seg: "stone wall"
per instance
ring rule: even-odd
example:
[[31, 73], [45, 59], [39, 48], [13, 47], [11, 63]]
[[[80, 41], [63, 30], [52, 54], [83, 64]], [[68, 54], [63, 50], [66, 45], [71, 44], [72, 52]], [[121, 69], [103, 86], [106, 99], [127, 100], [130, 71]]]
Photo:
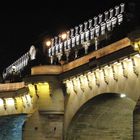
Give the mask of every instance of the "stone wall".
[[[24, 125], [23, 134], [23, 140], [62, 140], [63, 138], [63, 127], [64, 117], [63, 119], [64, 113], [64, 98], [60, 82], [58, 81], [57, 77], [53, 76], [38, 76], [34, 77], [31, 77], [36, 79], [30, 79], [29, 81], [30, 83], [30, 80], [34, 80], [37, 82], [33, 82], [37, 85], [36, 91], [37, 90], [38, 99], [37, 103], [38, 109], [33, 115], [28, 118]], [[32, 92], [35, 92], [33, 89]]]
[[25, 123], [24, 125], [23, 132], [23, 140], [62, 140], [63, 138], [63, 115], [57, 114], [41, 114], [38, 112], [37, 112], [32, 115], [34, 116], [29, 117]]
[[[112, 63], [108, 66], [101, 67], [100, 69], [96, 68], [94, 69], [92, 73], [87, 73], [88, 78], [87, 83], [84, 79], [84, 83], [80, 82], [80, 76], [78, 75], [68, 79], [68, 83], [69, 81], [70, 83], [66, 84], [71, 86], [66, 86], [67, 88], [67, 94], [65, 98], [65, 106], [64, 129], [66, 133], [67, 129], [67, 128], [73, 117], [82, 105], [88, 101], [90, 99], [104, 93], [106, 94], [111, 93], [125, 94], [126, 96], [136, 102], [138, 100], [140, 92], [139, 93], [140, 77], [140, 58], [138, 54], [133, 57], [135, 61], [135, 67], [132, 65], [132, 61], [128, 59], [122, 59], [119, 63], [117, 62]], [[121, 62], [123, 62], [125, 68], [123, 70], [122, 64]], [[111, 69], [111, 64], [114, 68], [114, 73], [112, 67]], [[115, 80], [115, 77], [117, 77], [117, 80]], [[138, 75], [135, 74], [138, 73]], [[96, 78], [95, 76], [96, 73]]]
[[133, 110], [135, 103], [131, 100], [127, 98], [119, 98], [121, 97], [116, 95], [110, 94], [104, 94], [96, 97], [92, 99], [82, 106], [80, 109], [76, 114], [72, 120], [67, 132], [66, 140], [132, 140], [133, 138]]
[[140, 97], [139, 99], [134, 110], [133, 115], [133, 124], [134, 132], [133, 130], [134, 133], [133, 134], [134, 138], [133, 139], [135, 140], [139, 140], [140, 138]]

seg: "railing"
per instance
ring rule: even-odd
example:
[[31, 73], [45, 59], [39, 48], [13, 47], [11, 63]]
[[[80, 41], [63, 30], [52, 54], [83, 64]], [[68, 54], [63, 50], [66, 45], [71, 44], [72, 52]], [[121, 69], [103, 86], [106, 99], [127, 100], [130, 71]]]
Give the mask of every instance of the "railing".
[[[92, 19], [90, 19], [82, 24], [71, 29], [64, 34], [59, 35], [58, 37], [56, 36], [50, 40], [47, 45], [49, 46], [48, 51], [49, 60], [50, 64], [54, 64], [62, 62], [61, 61], [63, 56], [65, 57], [65, 61], [68, 62], [71, 56], [73, 56], [75, 60], [78, 56], [79, 50], [83, 49], [85, 50], [81, 52], [87, 55], [89, 50], [89, 46], [93, 46], [92, 49], [94, 50], [98, 50], [99, 44], [99, 42], [105, 39], [107, 34], [114, 30], [117, 27], [123, 22], [124, 16], [124, 9], [125, 5], [126, 4], [122, 3], [118, 6], [115, 6], [112, 10], [112, 8], [108, 11], [106, 11], [102, 14], [100, 14]], [[32, 44], [29, 51], [22, 56], [16, 61], [5, 69], [3, 72], [3, 79], [6, 79], [9, 75], [17, 73], [21, 73], [21, 72], [28, 64], [31, 60], [35, 59], [36, 55], [36, 50], [34, 46]]]
[[34, 46], [31, 46], [29, 51], [22, 56], [12, 64], [6, 68], [4, 72], [3, 73], [3, 79], [6, 79], [7, 76], [11, 74], [18, 73], [20, 73], [24, 68], [25, 67], [27, 66], [29, 61], [32, 60], [34, 60], [36, 55], [36, 50]]
[[123, 16], [125, 4], [123, 3], [122, 2], [119, 6], [115, 6], [114, 8], [104, 12], [104, 14], [100, 14], [92, 19], [90, 19], [82, 24], [79, 25], [69, 31], [66, 32], [65, 37], [64, 36], [63, 38], [64, 34], [59, 36], [58, 38], [57, 36], [51, 39], [50, 43], [48, 43], [48, 46], [52, 46], [48, 49], [48, 55], [50, 59], [50, 64], [54, 64], [56, 60], [57, 61], [59, 62], [62, 58], [63, 55], [65, 55], [66, 59], [66, 61], [69, 61], [70, 53], [73, 52], [74, 52], [74, 57], [77, 58], [78, 56], [78, 51], [82, 48], [84, 48], [86, 55], [88, 52], [88, 50], [89, 46], [94, 45], [94, 50], [97, 50], [98, 48], [99, 40], [102, 40], [103, 36], [105, 36], [105, 34], [112, 31], [115, 27], [120, 25], [123, 21]]

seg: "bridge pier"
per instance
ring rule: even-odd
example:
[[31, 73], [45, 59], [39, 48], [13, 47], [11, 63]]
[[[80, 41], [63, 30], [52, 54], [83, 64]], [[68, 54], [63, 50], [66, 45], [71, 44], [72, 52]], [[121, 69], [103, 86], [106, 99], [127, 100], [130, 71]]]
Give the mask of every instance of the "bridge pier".
[[51, 112], [42, 112], [36, 111], [34, 114], [27, 119], [24, 125], [23, 132], [23, 140], [54, 140], [62, 140], [63, 138], [63, 114]]
[[64, 109], [64, 96], [62, 90], [61, 84], [58, 79], [57, 76], [48, 75], [36, 76], [38, 75], [30, 77], [29, 77], [26, 79], [25, 80], [28, 85], [30, 85], [29, 88], [30, 90], [30, 86], [35, 86], [35, 90], [37, 91], [32, 91], [37, 93], [38, 99], [37, 104], [38, 104], [36, 112], [27, 119], [24, 126], [23, 136], [23, 140], [62, 140], [63, 138], [63, 129]]

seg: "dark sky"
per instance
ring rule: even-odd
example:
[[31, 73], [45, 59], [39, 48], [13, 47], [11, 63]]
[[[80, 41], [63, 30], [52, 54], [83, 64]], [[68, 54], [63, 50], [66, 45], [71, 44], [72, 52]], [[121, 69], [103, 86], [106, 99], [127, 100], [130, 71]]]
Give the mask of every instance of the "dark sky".
[[47, 2], [29, 3], [14, 3], [16, 4], [11, 3], [11, 4], [7, 2], [5, 5], [1, 5], [0, 10], [0, 72], [1, 70], [9, 65], [17, 59], [23, 54], [28, 51], [31, 45], [38, 40], [43, 36], [49, 34], [57, 35], [63, 31], [70, 28], [80, 24], [87, 20], [96, 16], [100, 13], [102, 13], [106, 10], [108, 10], [116, 5], [121, 3], [126, 1], [122, 0], [116, 0], [112, 1], [106, 0], [98, 1], [100, 0], [81, 0], [81, 2], [71, 1], [66, 0], [62, 2], [62, 1], [57, 0], [55, 1], [50, 1], [52, 2], [46, 1]]

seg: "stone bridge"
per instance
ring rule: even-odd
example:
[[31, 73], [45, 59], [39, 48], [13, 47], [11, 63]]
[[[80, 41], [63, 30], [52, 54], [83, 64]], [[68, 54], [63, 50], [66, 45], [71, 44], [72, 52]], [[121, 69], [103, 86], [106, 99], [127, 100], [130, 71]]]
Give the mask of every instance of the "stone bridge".
[[[140, 108], [139, 103], [139, 99], [140, 93], [139, 89], [140, 81], [140, 63], [139, 44], [133, 43], [130, 39], [126, 37], [105, 47], [91, 53], [61, 66], [47, 65], [32, 67], [31, 72], [31, 76], [23, 79], [23, 82], [17, 83], [1, 84], [0, 87], [1, 91], [0, 98], [0, 107], [1, 123], [2, 125], [0, 137], [2, 139], [12, 140], [12, 138], [16, 139], [35, 140], [59, 140], [63, 139], [70, 140], [100, 140], [135, 139], [139, 139], [139, 132], [140, 128], [139, 121], [140, 116], [139, 113]], [[14, 130], [5, 122], [9, 122], [14, 128], [20, 128], [18, 132]], [[6, 131], [9, 135], [9, 137], [5, 133]], [[10, 116], [10, 121], [8, 117], [8, 116]]]

